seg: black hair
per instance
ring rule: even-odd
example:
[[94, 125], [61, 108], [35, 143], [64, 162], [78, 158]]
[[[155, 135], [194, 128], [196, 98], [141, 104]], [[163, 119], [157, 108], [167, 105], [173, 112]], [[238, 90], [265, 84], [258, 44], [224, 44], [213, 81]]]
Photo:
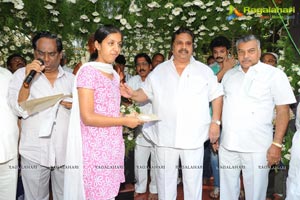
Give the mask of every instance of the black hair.
[[51, 33], [48, 31], [43, 31], [36, 33], [32, 40], [32, 46], [35, 51], [37, 47], [37, 42], [40, 38], [44, 38], [55, 39], [57, 47], [57, 51], [60, 53], [63, 49], [63, 47], [61, 39], [55, 34]]
[[137, 59], [142, 57], [145, 58], [148, 64], [151, 64], [151, 59], [148, 54], [144, 53], [140, 53], [136, 55], [134, 59], [134, 62], [136, 66], [137, 64]]
[[164, 60], [165, 58], [165, 56], [161, 53], [158, 52], [156, 53], [152, 56], [152, 61], [157, 55], [158, 57], [158, 55], [163, 57]]
[[211, 41], [210, 46], [211, 51], [213, 51], [213, 48], [216, 47], [226, 47], [227, 51], [228, 50], [231, 48], [231, 44], [229, 40], [225, 37], [223, 36], [219, 36], [215, 38]]
[[97, 29], [94, 35], [94, 40], [99, 42], [100, 44], [109, 34], [116, 33], [120, 33], [122, 35], [121, 31], [116, 27], [112, 25], [105, 25]]
[[173, 33], [171, 42], [171, 46], [172, 46], [175, 40], [176, 36], [180, 34], [185, 33], [189, 34], [192, 38], [193, 48], [194, 46], [194, 36], [193, 32], [189, 29], [184, 27], [180, 27], [177, 31]]
[[115, 63], [121, 64], [124, 65], [126, 64], [126, 60], [124, 56], [125, 55], [120, 55], [122, 54], [118, 55], [116, 59], [115, 58]]
[[11, 55], [7, 58], [7, 60], [6, 64], [7, 68], [10, 68], [11, 62], [13, 58], [17, 57], [21, 58], [24, 63], [26, 64], [27, 63], [26, 59], [19, 54], [16, 53]]

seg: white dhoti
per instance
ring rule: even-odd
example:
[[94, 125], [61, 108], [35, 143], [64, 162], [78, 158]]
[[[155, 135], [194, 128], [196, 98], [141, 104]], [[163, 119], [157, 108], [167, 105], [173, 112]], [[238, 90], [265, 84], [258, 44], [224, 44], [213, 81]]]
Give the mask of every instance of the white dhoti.
[[203, 161], [203, 157], [204, 151], [203, 147], [197, 149], [193, 149], [187, 150], [171, 148], [161, 147], [155, 147], [156, 167], [155, 165], [157, 182], [158, 194], [160, 200], [176, 200], [177, 192], [177, 183], [178, 171], [179, 167], [178, 164], [180, 158], [183, 178], [184, 199], [193, 200], [197, 200], [202, 199], [202, 183]]
[[266, 152], [262, 152], [248, 153], [242, 152], [230, 151], [220, 146], [219, 153], [219, 159], [220, 181], [220, 200], [238, 200], [240, 192], [240, 172], [242, 171], [243, 180], [245, 192], [245, 196], [247, 200], [263, 200], [266, 198], [266, 194], [268, 182], [268, 178], [269, 168], [267, 164]]
[[135, 177], [136, 181], [135, 186], [135, 192], [140, 193], [145, 193], [147, 188], [148, 166], [148, 162], [150, 156], [150, 178], [151, 180], [149, 186], [150, 193], [156, 194], [157, 190], [155, 174], [153, 166], [155, 166], [154, 147], [150, 146], [144, 146], [136, 144], [134, 158], [135, 156]]
[[59, 200], [63, 199], [64, 177], [64, 168], [54, 168], [46, 167], [42, 166], [23, 157], [21, 157], [21, 166], [22, 180], [24, 188], [25, 200], [31, 200], [35, 199], [44, 200], [49, 200], [49, 181], [51, 175], [51, 182], [53, 198], [55, 200]]
[[17, 184], [18, 172], [18, 161], [17, 157], [14, 158], [4, 163], [0, 163], [0, 200], [9, 200], [16, 199]]

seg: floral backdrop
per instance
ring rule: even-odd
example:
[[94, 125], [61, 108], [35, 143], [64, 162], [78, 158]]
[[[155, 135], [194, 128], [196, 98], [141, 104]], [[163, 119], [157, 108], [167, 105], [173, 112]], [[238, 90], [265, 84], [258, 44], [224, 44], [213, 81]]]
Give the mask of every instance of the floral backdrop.
[[244, 34], [253, 33], [261, 38], [264, 51], [272, 51], [280, 54], [280, 66], [288, 75], [294, 88], [295, 93], [299, 94], [300, 75], [299, 64], [296, 58], [297, 52], [291, 43], [287, 33], [283, 26], [283, 22], [288, 24], [294, 13], [283, 14], [283, 21], [280, 20], [277, 13], [244, 12], [244, 7], [257, 8], [273, 8], [277, 6], [281, 8], [290, 8], [293, 0], [262, 0], [258, 1], [248, 0], [171, 0], [34, 0], [0, 0], [0, 65], [5, 66], [6, 58], [13, 53], [19, 53], [25, 56], [29, 62], [32, 58], [31, 38], [35, 31], [44, 30], [49, 30], [60, 35], [63, 41], [65, 51], [68, 58], [68, 65], [73, 68], [86, 54], [86, 45], [88, 37], [102, 24], [113, 24], [120, 27], [124, 35], [124, 46], [122, 52], [125, 56], [129, 65], [133, 63], [134, 55], [139, 52], [145, 52], [151, 55], [156, 52], [160, 52], [167, 56], [170, 49], [171, 34], [181, 26], [189, 27], [195, 33], [195, 56], [203, 62], [210, 53], [208, 47], [210, 41], [217, 35], [224, 35], [230, 39], [233, 45], [236, 38]]

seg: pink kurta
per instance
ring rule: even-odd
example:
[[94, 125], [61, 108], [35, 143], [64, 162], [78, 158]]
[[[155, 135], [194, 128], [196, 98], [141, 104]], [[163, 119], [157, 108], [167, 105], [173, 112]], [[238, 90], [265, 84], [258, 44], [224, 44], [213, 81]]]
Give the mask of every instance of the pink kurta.
[[[81, 121], [82, 142], [83, 160], [83, 177], [86, 200], [105, 200], [117, 196], [121, 182], [125, 182], [124, 173], [124, 143], [122, 135], [122, 126], [106, 127], [97, 127], [87, 126]], [[91, 89], [94, 91], [94, 108], [95, 112], [105, 116], [118, 117], [120, 113], [120, 99], [119, 82], [117, 78], [111, 80], [103, 75], [100, 71], [90, 66], [87, 66], [79, 71], [77, 82], [77, 87]]]

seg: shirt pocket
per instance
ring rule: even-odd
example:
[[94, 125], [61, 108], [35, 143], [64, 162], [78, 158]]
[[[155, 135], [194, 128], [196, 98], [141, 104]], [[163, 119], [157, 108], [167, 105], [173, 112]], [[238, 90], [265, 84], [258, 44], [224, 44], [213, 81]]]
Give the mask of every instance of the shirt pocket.
[[188, 80], [188, 87], [186, 88], [188, 93], [193, 94], [200, 94], [206, 91], [207, 94], [208, 88], [208, 81], [203, 79], [202, 77], [190, 77]]
[[248, 91], [248, 95], [254, 99], [258, 100], [262, 100], [270, 95], [270, 90], [266, 85], [266, 84], [260, 81], [253, 81]]

